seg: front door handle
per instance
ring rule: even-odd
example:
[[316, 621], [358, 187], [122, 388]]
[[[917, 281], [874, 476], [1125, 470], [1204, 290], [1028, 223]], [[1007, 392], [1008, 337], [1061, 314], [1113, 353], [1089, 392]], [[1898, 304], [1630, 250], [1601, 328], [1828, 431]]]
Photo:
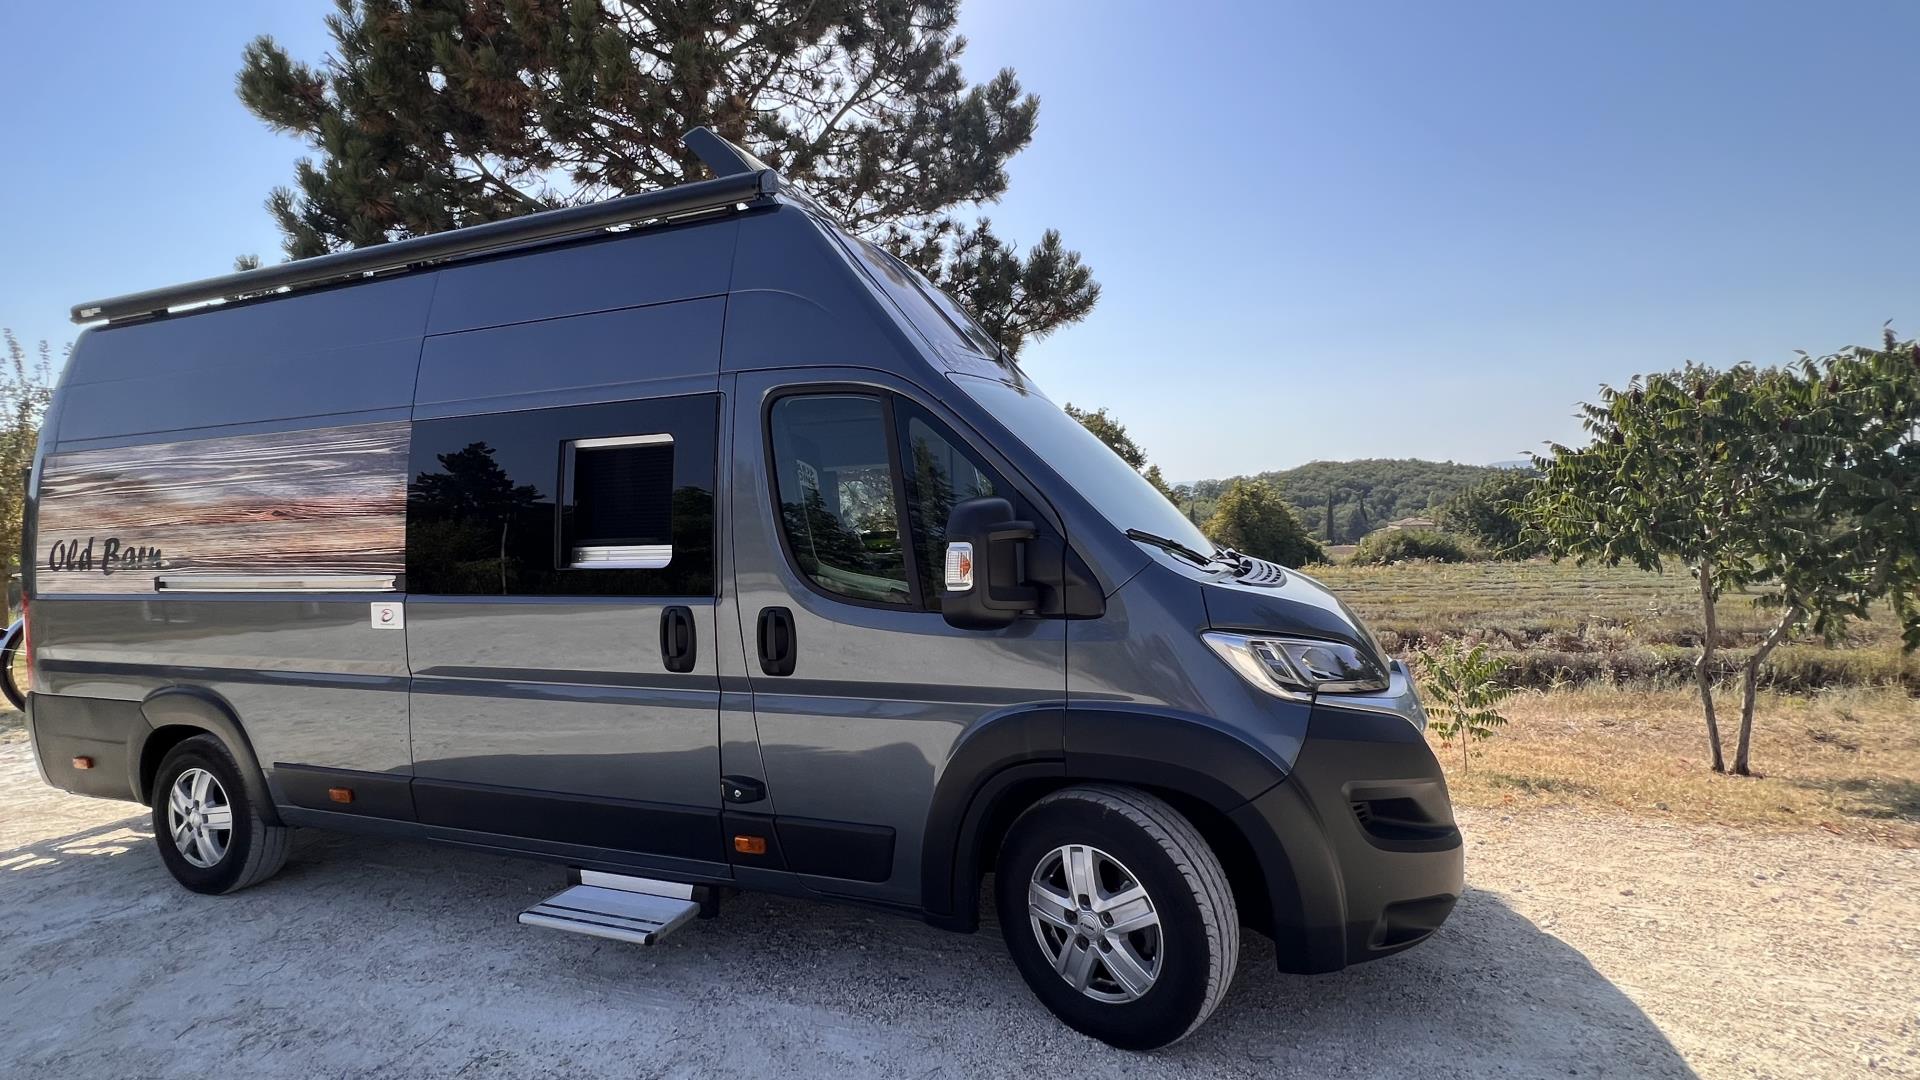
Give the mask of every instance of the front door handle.
[[791, 610], [785, 607], [768, 607], [761, 610], [758, 617], [756, 632], [760, 665], [765, 674], [771, 676], [788, 676], [794, 672], [797, 652], [795, 628]]
[[667, 672], [688, 673], [694, 669], [697, 653], [697, 645], [695, 624], [689, 607], [676, 605], [667, 607], [662, 611], [660, 634], [662, 660]]

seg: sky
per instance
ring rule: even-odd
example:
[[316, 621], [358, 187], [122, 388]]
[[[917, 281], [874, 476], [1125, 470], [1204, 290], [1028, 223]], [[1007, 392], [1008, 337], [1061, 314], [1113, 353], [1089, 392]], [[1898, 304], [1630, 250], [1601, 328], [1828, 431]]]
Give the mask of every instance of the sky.
[[[1920, 5], [1901, 3], [1628, 2], [1583, 6], [1529, 3], [1091, 3], [967, 0], [960, 15], [970, 79], [1010, 66], [1042, 103], [1035, 142], [1012, 162], [1007, 197], [976, 212], [1023, 246], [1051, 226], [1091, 264], [1104, 295], [1089, 319], [1028, 347], [1022, 363], [1054, 399], [1112, 410], [1170, 479], [1188, 480], [1283, 468], [1318, 459], [1404, 456], [1489, 464], [1580, 436], [1572, 407], [1604, 384], [1687, 362], [1771, 364], [1878, 338], [1883, 324], [1920, 334], [1915, 83], [1902, 59], [1920, 37]], [[226, 0], [201, 4], [6, 4], [0, 11], [0, 321], [26, 340], [71, 341], [67, 309], [78, 301], [226, 272], [241, 252], [279, 258], [279, 237], [261, 202], [306, 150], [248, 115], [232, 93], [242, 47], [265, 32], [308, 61], [325, 56], [327, 0]]]

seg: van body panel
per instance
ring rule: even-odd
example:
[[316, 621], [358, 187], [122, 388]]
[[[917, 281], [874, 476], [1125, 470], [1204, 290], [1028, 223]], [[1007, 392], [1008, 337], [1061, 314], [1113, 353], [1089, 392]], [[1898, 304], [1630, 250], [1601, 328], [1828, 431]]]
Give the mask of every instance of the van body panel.
[[707, 298], [428, 337], [422, 348], [416, 405], [447, 415], [449, 405], [469, 405], [462, 412], [497, 411], [505, 398], [514, 409], [661, 395], [660, 384], [678, 381], [681, 387], [711, 392], [719, 368], [725, 299]]
[[805, 366], [855, 365], [897, 372], [919, 372], [928, 369], [920, 341], [901, 325], [818, 221], [800, 208], [784, 206], [743, 219], [728, 306], [723, 369], [730, 372]]
[[1298, 753], [1310, 713], [1307, 704], [1285, 701], [1254, 689], [1211, 654], [1199, 634], [1208, 627], [1203, 589], [1182, 570], [1155, 560], [1107, 599], [1107, 613], [1101, 620], [1069, 621], [1068, 680], [1070, 702], [1077, 708], [1127, 707], [1172, 716], [1187, 716], [1207, 725], [1224, 722], [1284, 772]]
[[408, 601], [408, 637], [413, 666], [412, 733], [415, 772], [422, 777], [601, 797], [716, 808], [719, 802], [718, 682], [710, 649], [691, 674], [667, 673], [660, 664], [659, 624], [664, 607], [681, 603], [693, 612], [699, 641], [713, 641], [713, 598], [554, 602], [415, 598]]
[[734, 260], [734, 239], [743, 219], [729, 216], [718, 220], [608, 235], [598, 239], [454, 265], [439, 270], [425, 333], [433, 335], [704, 297], [725, 296]]
[[242, 302], [199, 311], [189, 317], [165, 318], [92, 330], [82, 336], [60, 379], [59, 393], [67, 401], [60, 417], [58, 440], [70, 441], [409, 407], [422, 332], [433, 287], [431, 276], [425, 275], [296, 294], [268, 302]]
[[172, 685], [198, 685], [226, 703], [242, 723], [264, 768], [280, 761], [380, 772], [410, 772], [405, 635], [369, 628], [369, 601], [391, 595], [182, 597], [35, 598], [33, 605], [37, 694], [140, 701]]
[[62, 437], [77, 440], [145, 433], [174, 433], [253, 420], [327, 416], [388, 408], [404, 402], [411, 389], [413, 366], [419, 354], [419, 338], [345, 347], [180, 374], [135, 377], [112, 384], [90, 383], [73, 386]]

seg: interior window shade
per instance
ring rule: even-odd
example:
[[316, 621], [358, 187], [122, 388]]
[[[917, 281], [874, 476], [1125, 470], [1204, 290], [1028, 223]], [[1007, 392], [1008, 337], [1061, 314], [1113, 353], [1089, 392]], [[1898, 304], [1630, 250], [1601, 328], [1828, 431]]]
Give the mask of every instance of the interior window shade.
[[574, 538], [577, 545], [613, 546], [671, 543], [671, 517], [673, 474], [673, 445], [665, 444], [597, 448], [577, 447], [574, 468]]

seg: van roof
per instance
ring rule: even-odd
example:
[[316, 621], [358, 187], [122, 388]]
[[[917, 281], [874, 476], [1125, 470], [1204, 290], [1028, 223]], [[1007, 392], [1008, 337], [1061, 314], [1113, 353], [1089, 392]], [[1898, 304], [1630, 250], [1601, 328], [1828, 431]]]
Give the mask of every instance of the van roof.
[[715, 174], [714, 178], [579, 206], [563, 208], [299, 260], [75, 305], [70, 312], [75, 324], [106, 320], [109, 325], [161, 315], [176, 307], [280, 293], [435, 268], [450, 261], [599, 232], [616, 226], [645, 227], [695, 216], [729, 212], [770, 202], [784, 185], [777, 173], [748, 153], [705, 128], [695, 128], [681, 140]]

